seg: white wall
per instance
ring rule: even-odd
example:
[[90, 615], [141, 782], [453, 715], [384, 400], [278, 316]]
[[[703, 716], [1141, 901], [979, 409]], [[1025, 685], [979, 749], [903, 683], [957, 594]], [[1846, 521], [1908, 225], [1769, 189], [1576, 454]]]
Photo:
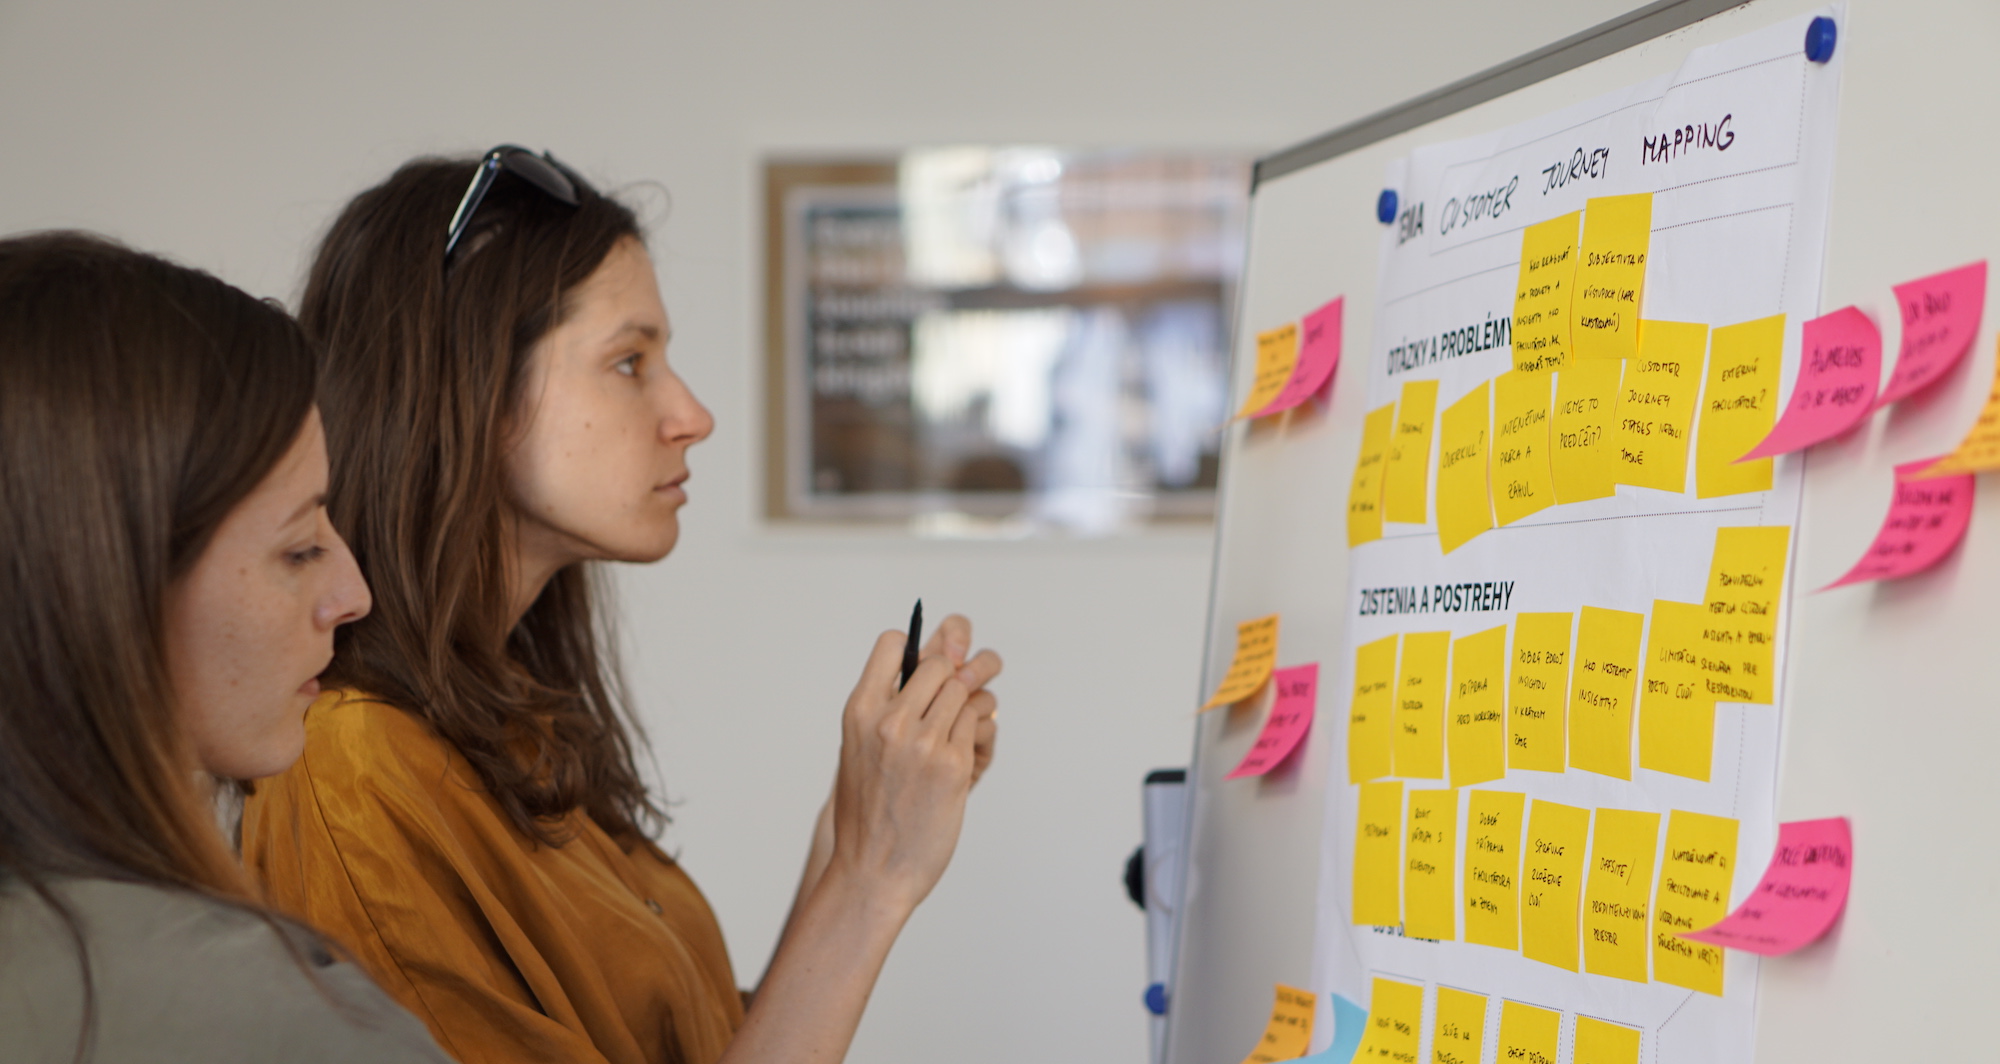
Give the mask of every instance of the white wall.
[[873, 148], [972, 141], [1274, 149], [1613, 16], [1630, 0], [1170, 3], [1027, 0], [983, 5], [882, 0], [708, 3], [100, 3], [0, 0], [0, 232], [61, 225], [92, 227], [212, 270], [258, 294], [291, 297], [312, 241], [343, 200], [417, 152], [475, 152], [506, 139], [548, 148], [605, 183], [657, 180], [672, 191], [673, 211], [654, 242], [677, 335], [673, 358], [719, 416], [716, 436], [695, 452], [683, 544], [669, 563], [622, 574], [630, 671], [678, 818], [668, 839], [715, 902], [746, 984], [761, 970], [782, 919], [813, 815], [831, 777], [840, 705], [875, 631], [905, 620], [911, 598], [969, 614], [1011, 664], [1002, 682], [1002, 756], [977, 795], [956, 863], [892, 957], [852, 1056], [856, 1062], [1142, 1060], [1143, 924], [1118, 887], [1123, 857], [1139, 836], [1139, 783], [1145, 770], [1186, 760], [1207, 592], [1210, 537], [1196, 530], [1103, 542], [939, 543], [886, 534], [774, 531], [760, 524], [759, 157], [771, 150]]

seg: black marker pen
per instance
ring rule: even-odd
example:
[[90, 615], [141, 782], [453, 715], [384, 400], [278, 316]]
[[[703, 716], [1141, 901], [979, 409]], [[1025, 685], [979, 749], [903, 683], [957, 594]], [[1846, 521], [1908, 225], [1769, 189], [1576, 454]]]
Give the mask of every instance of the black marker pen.
[[922, 627], [922, 607], [920, 598], [916, 603], [911, 618], [909, 632], [902, 660], [899, 690], [905, 686], [916, 670], [918, 662], [918, 650]]

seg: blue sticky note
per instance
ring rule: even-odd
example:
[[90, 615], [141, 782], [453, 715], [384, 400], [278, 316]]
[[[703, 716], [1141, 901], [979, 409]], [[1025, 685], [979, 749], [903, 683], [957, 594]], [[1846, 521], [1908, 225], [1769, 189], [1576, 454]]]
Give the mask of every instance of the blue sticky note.
[[1331, 995], [1334, 1017], [1334, 1039], [1326, 1050], [1300, 1059], [1293, 1064], [1350, 1064], [1357, 1050], [1366, 1028], [1368, 1014], [1367, 1010], [1340, 995]]

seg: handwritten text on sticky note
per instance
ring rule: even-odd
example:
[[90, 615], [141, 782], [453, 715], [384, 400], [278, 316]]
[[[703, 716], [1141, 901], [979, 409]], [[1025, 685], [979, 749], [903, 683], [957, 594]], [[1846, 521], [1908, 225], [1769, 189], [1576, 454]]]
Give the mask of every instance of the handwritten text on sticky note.
[[1582, 936], [1585, 972], [1640, 982], [1648, 981], [1650, 903], [1660, 816], [1651, 812], [1598, 808], [1594, 814], [1589, 865], [1585, 885]]
[[1511, 336], [1516, 370], [1543, 372], [1562, 368], [1570, 362], [1571, 338], [1571, 308], [1574, 294], [1580, 212], [1572, 212], [1524, 229]]
[[1589, 198], [1584, 212], [1582, 249], [1575, 282], [1576, 292], [1572, 315], [1575, 356], [1580, 359], [1618, 359], [1636, 356], [1651, 228], [1652, 193]]
[[1655, 599], [1650, 623], [1640, 691], [1638, 728], [1640, 767], [1707, 782], [1710, 776], [1713, 751], [1715, 700], [1704, 683], [1702, 637], [1708, 614], [1704, 604]]
[[1264, 727], [1250, 750], [1239, 764], [1226, 778], [1231, 779], [1265, 774], [1282, 762], [1298, 747], [1311, 728], [1315, 711], [1318, 663], [1274, 670], [1271, 678], [1275, 688], [1275, 700]]
[[1503, 1062], [1528, 1062], [1546, 1061], [1552, 1064], [1557, 1060], [1562, 1012], [1511, 1000], [1503, 1000], [1496, 1060]]
[[1395, 775], [1413, 779], [1443, 779], [1445, 770], [1443, 726], [1448, 684], [1447, 674], [1451, 637], [1449, 631], [1405, 634], [1396, 695], [1396, 727], [1393, 747]]
[[1655, 901], [1653, 969], [1655, 981], [1722, 996], [1724, 989], [1723, 948], [1685, 938], [1688, 933], [1714, 925], [1727, 913], [1736, 857], [1737, 820], [1677, 810], [1669, 818]]
[[1256, 337], [1257, 359], [1251, 390], [1237, 416], [1242, 417], [1262, 416], [1284, 389], [1298, 363], [1299, 351], [1299, 332], [1297, 323], [1288, 323], [1281, 327], [1261, 333]]
[[1454, 788], [1500, 779], [1506, 774], [1506, 723], [1507, 627], [1499, 626], [1455, 640], [1452, 651], [1450, 688], [1446, 714], [1450, 784]]
[[1411, 937], [1439, 940], [1454, 940], [1457, 936], [1456, 880], [1457, 790], [1410, 790], [1405, 833], [1404, 882], [1404, 932]]
[[1396, 410], [1395, 404], [1390, 403], [1371, 411], [1365, 418], [1355, 469], [1351, 482], [1347, 510], [1348, 543], [1350, 547], [1380, 539], [1382, 534], [1383, 475], [1385, 454], [1390, 442]]
[[1775, 700], [1775, 656], [1779, 615], [1782, 606], [1790, 526], [1747, 526], [1718, 528], [1704, 603], [1707, 614], [1700, 634], [1702, 651], [1700, 665], [1705, 689], [1714, 700], [1768, 704]]
[[1493, 508], [1499, 525], [1506, 525], [1555, 504], [1550, 461], [1550, 418], [1552, 382], [1549, 374], [1514, 370], [1494, 380], [1493, 446], [1490, 478]]
[[1986, 286], [1987, 263], [1983, 261], [1902, 284], [1894, 288], [1902, 320], [1902, 339], [1896, 366], [1879, 404], [1890, 404], [1919, 391], [1942, 377], [1968, 350], [1981, 320]]
[[1383, 473], [1383, 516], [1387, 521], [1421, 524], [1426, 522], [1431, 444], [1435, 422], [1438, 381], [1405, 381], [1401, 390]]
[[1360, 784], [1353, 862], [1353, 922], [1360, 925], [1395, 926], [1401, 923], [1399, 877], [1402, 836], [1403, 786], [1400, 782], [1388, 781]]
[[1574, 971], [1578, 970], [1578, 922], [1584, 863], [1590, 820], [1590, 810], [1537, 799], [1532, 803], [1523, 855], [1521, 902], [1522, 953], [1525, 957]]
[[1560, 773], [1565, 770], [1566, 722], [1571, 636], [1573, 613], [1522, 613], [1516, 616], [1509, 711], [1508, 768]]
[[1871, 411], [1880, 376], [1881, 336], [1873, 322], [1857, 308], [1850, 306], [1807, 322], [1804, 326], [1798, 375], [1785, 410], [1768, 436], [1741, 459], [1751, 460], [1795, 451], [1832, 438], [1854, 426]]
[[1707, 327], [1701, 324], [1664, 321], [1642, 321], [1639, 356], [1626, 361], [1618, 399], [1610, 461], [1616, 482], [1678, 493], [1685, 491], [1687, 457], [1707, 346]]
[[1436, 996], [1436, 1011], [1432, 1028], [1433, 1064], [1476, 1064], [1480, 1061], [1487, 1004], [1486, 996], [1439, 985]]
[[1518, 898], [1521, 863], [1520, 847], [1525, 797], [1521, 792], [1473, 790], [1469, 794], [1467, 819], [1464, 831], [1466, 839], [1463, 885], [1466, 942], [1513, 951], [1519, 945], [1519, 913]]
[[1244, 1059], [1243, 1064], [1274, 1064], [1299, 1058], [1305, 1053], [1311, 1038], [1316, 1001], [1315, 995], [1308, 991], [1277, 983], [1274, 989], [1274, 1003], [1267, 1025], [1256, 1046]]
[[1367, 1031], [1353, 1058], [1356, 1063], [1391, 1064], [1416, 1061], [1421, 1037], [1424, 990], [1423, 985], [1376, 977], [1373, 982]]
[[1469, 540], [1495, 526], [1488, 489], [1488, 454], [1490, 439], [1490, 384], [1485, 382], [1446, 408], [1439, 420], [1439, 461], [1437, 481], [1437, 528], [1442, 552], [1449, 554]]
[[1204, 710], [1241, 701], [1260, 689], [1269, 677], [1276, 659], [1279, 615], [1273, 614], [1238, 624], [1235, 655], [1229, 668], [1211, 699], [1203, 706]]
[[1915, 479], [1937, 459], [1924, 459], [1895, 467], [1895, 495], [1882, 527], [1861, 560], [1830, 587], [1908, 576], [1929, 568], [1951, 552], [1964, 535], [1971, 519], [1977, 479], [1971, 474]]
[[1776, 851], [1760, 882], [1743, 904], [1717, 925], [1682, 936], [1701, 942], [1770, 955], [1788, 953], [1819, 939], [1831, 926], [1845, 904], [1852, 870], [1852, 844], [1850, 827], [1846, 817], [1781, 823]]
[[1952, 452], [1926, 469], [1922, 475], [1931, 477], [1955, 474], [1982, 472], [2000, 468], [2000, 360], [1996, 360], [1994, 380], [1987, 401], [1972, 428]]
[[1291, 376], [1277, 395], [1254, 416], [1265, 417], [1297, 406], [1322, 389], [1337, 368], [1341, 352], [1342, 298], [1336, 299], [1307, 315], [1300, 324], [1297, 354]]
[[1623, 362], [1615, 360], [1574, 361], [1558, 372], [1555, 404], [1551, 418], [1551, 458], [1553, 489], [1558, 502], [1566, 504], [1611, 496], [1616, 489], [1610, 454], [1612, 431]]
[[1353, 692], [1349, 710], [1348, 743], [1349, 783], [1361, 783], [1389, 775], [1392, 770], [1394, 706], [1398, 637], [1391, 635], [1357, 647]]
[[1784, 314], [1716, 328], [1712, 335], [1705, 388], [1701, 398], [1695, 449], [1697, 497], [1708, 498], [1771, 489], [1774, 469], [1769, 458], [1737, 462], [1766, 437], [1773, 427], [1779, 386], [1785, 322]]
[[1581, 609], [1570, 684], [1569, 725], [1569, 766], [1620, 779], [1631, 779], [1630, 757], [1634, 696], [1640, 667], [1643, 614], [1586, 606]]

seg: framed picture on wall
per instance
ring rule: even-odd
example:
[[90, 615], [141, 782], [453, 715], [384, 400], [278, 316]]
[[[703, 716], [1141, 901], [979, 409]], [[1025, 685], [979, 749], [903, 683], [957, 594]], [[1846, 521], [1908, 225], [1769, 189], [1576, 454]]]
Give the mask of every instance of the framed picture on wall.
[[1101, 534], [1212, 515], [1220, 429], [1226, 419], [1229, 318], [1242, 261], [1250, 165], [1235, 155], [1021, 147], [957, 147], [875, 158], [770, 160], [766, 164], [767, 514], [772, 520], [899, 523], [930, 532]]

